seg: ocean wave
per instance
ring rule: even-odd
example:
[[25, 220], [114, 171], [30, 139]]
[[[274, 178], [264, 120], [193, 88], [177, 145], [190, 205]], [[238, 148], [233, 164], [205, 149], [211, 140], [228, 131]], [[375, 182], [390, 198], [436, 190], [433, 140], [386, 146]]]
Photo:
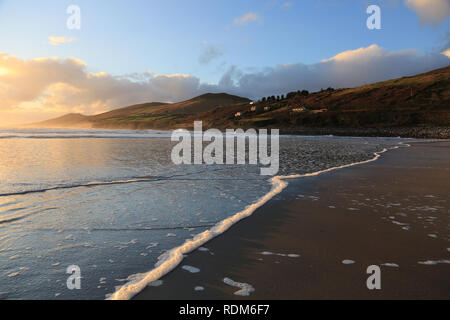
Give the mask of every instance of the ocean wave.
[[[202, 180], [200, 179], [194, 179], [182, 178], [203, 172], [200, 171], [196, 173], [191, 173], [166, 176], [146, 176], [132, 177], [115, 180], [96, 181], [76, 183], [72, 184], [65, 184], [36, 189], [32, 189], [10, 192], [4, 193], [0, 193], [0, 197], [16, 196], [37, 193], [44, 193], [50, 191], [67, 189], [82, 188], [88, 188], [101, 186], [116, 185], [136, 183], [151, 182], [157, 181], [174, 180]], [[229, 179], [214, 179], [217, 180], [231, 180]], [[217, 172], [221, 169], [216, 169]], [[203, 179], [206, 180], [212, 180], [210, 179]]]
[[143, 182], [166, 180], [170, 179], [170, 177], [165, 177], [150, 176], [146, 177], [142, 177], [121, 180], [101, 181], [96, 181], [84, 183], [74, 184], [61, 185], [53, 186], [45, 188], [17, 191], [8, 193], [0, 193], [0, 197], [16, 196], [21, 195], [25, 195], [35, 193], [42, 193], [50, 191], [86, 187], [86, 188], [91, 187], [125, 184]]
[[89, 130], [67, 129], [33, 129], [0, 129], [0, 139], [66, 139], [89, 138], [171, 138], [171, 131], [163, 130], [94, 130], [96, 129]]
[[3, 225], [9, 223], [15, 222], [29, 217], [34, 215], [41, 214], [41, 213], [57, 209], [58, 208], [53, 207], [51, 208], [47, 208], [19, 215], [14, 216], [10, 216], [6, 218], [4, 217], [3, 216], [1, 220], [0, 218], [0, 225]]
[[[140, 227], [111, 228], [88, 228], [78, 229], [64, 228], [64, 232], [78, 232], [82, 231], [87, 232], [111, 232], [134, 231], [156, 231], [175, 230], [179, 230], [198, 229], [212, 227], [217, 223], [208, 223], [210, 224], [192, 225], [186, 225], [164, 226]], [[47, 228], [29, 228], [31, 229], [41, 231], [47, 231], [45, 232], [52, 231], [57, 232], [61, 229]], [[1, 225], [1, 220], [0, 223]]]
[[[183, 260], [185, 256], [225, 232], [232, 226], [238, 222], [252, 215], [257, 209], [261, 207], [274, 197], [282, 192], [289, 185], [286, 180], [317, 176], [321, 174], [336, 170], [373, 162], [379, 159], [383, 153], [388, 152], [387, 148], [375, 153], [373, 158], [368, 160], [330, 168], [310, 173], [281, 176], [276, 176], [270, 179], [272, 187], [270, 191], [254, 203], [251, 204], [241, 211], [228, 218], [223, 220], [208, 230], [195, 236], [194, 238], [186, 240], [182, 245], [174, 248], [166, 252], [158, 258], [158, 261], [153, 269], [148, 272], [134, 275], [130, 277], [131, 281], [124, 285], [119, 287], [115, 292], [107, 296], [107, 300], [128, 300], [132, 298], [151, 283], [158, 280], [176, 268]], [[401, 143], [399, 145], [389, 149], [396, 149], [401, 146], [408, 147], [409, 145]]]
[[0, 135], [0, 139], [84, 139], [88, 138], [95, 139], [93, 138], [102, 139], [106, 139], [104, 138], [113, 139], [113, 138], [120, 139], [133, 139], [154, 138], [152, 139], [159, 138], [169, 138], [172, 136], [169, 134], [162, 133], [160, 134], [61, 134], [47, 135], [43, 134], [23, 135]]

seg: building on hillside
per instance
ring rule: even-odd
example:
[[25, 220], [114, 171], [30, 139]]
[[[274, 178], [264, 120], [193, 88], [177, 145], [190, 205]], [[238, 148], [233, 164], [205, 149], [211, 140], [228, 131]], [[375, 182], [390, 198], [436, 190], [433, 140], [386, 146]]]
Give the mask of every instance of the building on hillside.
[[304, 107], [300, 107], [292, 109], [292, 112], [297, 113], [301, 113], [306, 111], [306, 108]]
[[237, 112], [235, 115], [235, 118], [239, 118], [243, 115], [242, 114], [241, 112]]

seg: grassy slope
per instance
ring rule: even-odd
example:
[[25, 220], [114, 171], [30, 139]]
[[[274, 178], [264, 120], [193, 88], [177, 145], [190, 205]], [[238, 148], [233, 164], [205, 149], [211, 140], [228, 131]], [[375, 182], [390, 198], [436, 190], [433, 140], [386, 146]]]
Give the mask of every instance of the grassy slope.
[[[393, 127], [436, 126], [450, 126], [450, 66], [427, 73], [411, 77], [406, 77], [354, 88], [330, 91], [326, 90], [305, 96], [299, 95], [279, 101], [260, 103], [256, 104], [257, 108], [272, 107], [270, 112], [249, 112], [250, 106], [236, 106], [232, 108], [212, 111], [197, 116], [198, 119], [202, 119], [212, 126], [223, 127], [231, 126], [254, 127], [264, 126], [285, 128], [312, 127], [372, 128]], [[293, 113], [292, 109], [300, 107], [305, 105], [309, 111], [300, 113]], [[245, 112], [239, 120], [234, 117], [235, 112]], [[325, 108], [327, 112], [317, 113], [313, 111]]]
[[219, 108], [226, 108], [241, 103], [250, 103], [249, 99], [223, 93], [217, 94], [212, 94], [208, 93], [189, 100], [177, 103], [154, 106], [145, 110], [141, 110], [138, 112], [130, 112], [117, 116], [97, 116], [91, 123], [94, 128], [129, 128], [133, 129], [156, 128], [172, 128], [180, 125], [180, 121], [184, 118], [189, 118]]
[[[182, 102], [173, 104], [155, 103], [143, 104], [115, 110], [95, 116], [69, 115], [39, 124], [45, 126], [53, 126], [72, 127], [77, 126], [100, 128], [154, 129], [191, 128], [195, 120], [202, 120], [205, 127], [227, 128], [238, 127], [274, 127], [285, 129], [326, 127], [341, 128], [387, 128], [392, 127], [439, 126], [450, 127], [450, 66], [420, 75], [391, 80], [349, 89], [325, 90], [304, 96], [300, 94], [278, 101], [255, 103], [260, 111], [267, 107], [271, 107], [270, 111], [250, 112], [249, 99], [223, 94], [207, 94]], [[292, 109], [305, 105], [309, 111], [293, 114]], [[235, 112], [243, 112], [242, 117], [236, 119]], [[313, 111], [326, 108], [326, 112], [318, 113]]]
[[184, 117], [188, 117], [206, 112], [218, 108], [227, 107], [241, 103], [250, 103], [249, 99], [222, 93], [217, 94], [205, 94], [187, 101], [172, 104], [156, 102], [136, 105], [131, 106], [114, 110], [94, 116], [86, 116], [79, 114], [70, 114], [57, 118], [28, 125], [34, 127], [54, 127], [71, 128], [75, 127], [112, 128], [125, 128], [132, 129], [155, 128], [168, 128], [175, 124], [171, 121], [177, 121]]

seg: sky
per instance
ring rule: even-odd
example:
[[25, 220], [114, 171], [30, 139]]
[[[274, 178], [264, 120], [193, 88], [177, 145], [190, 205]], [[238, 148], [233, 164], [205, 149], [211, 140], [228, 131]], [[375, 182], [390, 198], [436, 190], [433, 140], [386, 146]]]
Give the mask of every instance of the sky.
[[[288, 1], [266, 0], [128, 0], [59, 0], [0, 0], [0, 126], [46, 119], [72, 112], [93, 114], [133, 104], [152, 101], [177, 102], [208, 92], [225, 92], [255, 99], [300, 89], [317, 90], [330, 86], [338, 88], [349, 87], [415, 74], [450, 65], [450, 0], [294, 0]], [[372, 15], [365, 12], [370, 5], [378, 5], [381, 11], [381, 29], [368, 29], [366, 21]], [[70, 5], [76, 5], [80, 10], [79, 23], [80, 28], [69, 29], [67, 23], [73, 12], [66, 13]]]

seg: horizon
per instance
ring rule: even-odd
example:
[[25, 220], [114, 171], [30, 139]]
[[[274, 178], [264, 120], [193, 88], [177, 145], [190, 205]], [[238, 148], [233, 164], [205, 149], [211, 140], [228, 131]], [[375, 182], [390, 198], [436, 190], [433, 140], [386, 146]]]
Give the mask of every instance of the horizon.
[[81, 0], [76, 3], [80, 11], [79, 25], [69, 29], [75, 13], [69, 1], [54, 2], [50, 1], [35, 2], [0, 0], [0, 77], [0, 127], [46, 120], [72, 113], [93, 115], [123, 107], [153, 101], [176, 103], [207, 93], [222, 92], [255, 100], [268, 95], [279, 95], [301, 89], [316, 91], [326, 87], [347, 88], [426, 72], [450, 65], [450, 6], [446, 0], [433, 0], [426, 3], [422, 0], [384, 0], [372, 2], [381, 9], [381, 29], [370, 30], [365, 23], [371, 16], [367, 10], [370, 4], [366, 1], [320, 1], [316, 4], [297, 1], [255, 1], [226, 3], [203, 1], [194, 6], [178, 1], [148, 3], [138, 0], [132, 8], [123, 1], [117, 1], [112, 5], [103, 1], [93, 3]]

